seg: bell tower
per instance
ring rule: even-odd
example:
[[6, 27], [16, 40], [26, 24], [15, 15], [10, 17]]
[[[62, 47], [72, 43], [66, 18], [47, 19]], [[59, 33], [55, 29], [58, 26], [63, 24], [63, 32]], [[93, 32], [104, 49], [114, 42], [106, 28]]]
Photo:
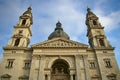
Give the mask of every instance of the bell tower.
[[87, 28], [87, 36], [89, 41], [90, 47], [94, 48], [107, 47], [111, 47], [111, 46], [108, 41], [105, 34], [104, 29], [104, 27], [100, 24], [99, 19], [91, 10], [90, 8], [87, 8], [86, 22]]
[[31, 10], [32, 10], [30, 6], [19, 18], [19, 20], [15, 27], [14, 26], [14, 31], [10, 41], [8, 42], [7, 46], [12, 47], [28, 47], [30, 40], [31, 35], [32, 37], [31, 27], [33, 23], [32, 19], [32, 15]]

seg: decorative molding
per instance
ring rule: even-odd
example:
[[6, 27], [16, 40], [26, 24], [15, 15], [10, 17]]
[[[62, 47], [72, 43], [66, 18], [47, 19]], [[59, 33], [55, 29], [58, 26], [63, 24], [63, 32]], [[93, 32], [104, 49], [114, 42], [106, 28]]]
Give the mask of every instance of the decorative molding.
[[34, 48], [38, 48], [42, 47], [45, 48], [43, 47], [50, 48], [55, 48], [59, 47], [60, 48], [64, 48], [68, 47], [68, 48], [72, 47], [75, 48], [73, 47], [77, 48], [78, 46], [78, 48], [82, 47], [87, 48], [88, 46], [88, 45], [80, 43], [74, 41], [61, 38], [55, 38], [57, 39], [48, 40], [41, 43], [35, 44], [31, 46]]
[[114, 50], [114, 47], [94, 47], [96, 48], [92, 48], [95, 50]]
[[6, 46], [2, 48], [5, 50], [33, 50], [30, 48], [26, 47], [22, 47], [10, 46]]

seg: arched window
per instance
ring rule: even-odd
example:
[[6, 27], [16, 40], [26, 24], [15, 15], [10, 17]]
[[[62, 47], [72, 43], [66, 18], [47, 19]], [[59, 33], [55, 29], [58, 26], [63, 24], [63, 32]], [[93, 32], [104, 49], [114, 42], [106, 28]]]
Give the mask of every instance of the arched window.
[[97, 23], [94, 19], [93, 21], [93, 25], [97, 25]]
[[25, 25], [26, 24], [26, 20], [25, 19], [22, 21], [22, 25]]
[[15, 42], [14, 46], [18, 46], [20, 41], [20, 38], [19, 38], [15, 40]]
[[99, 44], [102, 46], [106, 46], [104, 44], [104, 40], [103, 39], [99, 39]]

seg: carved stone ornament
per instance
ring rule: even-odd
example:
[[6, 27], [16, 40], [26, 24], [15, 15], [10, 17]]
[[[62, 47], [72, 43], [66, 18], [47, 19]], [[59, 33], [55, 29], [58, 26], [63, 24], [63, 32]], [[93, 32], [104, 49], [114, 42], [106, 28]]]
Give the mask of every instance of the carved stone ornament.
[[61, 38], [54, 38], [56, 39], [49, 40], [36, 44], [32, 45], [33, 48], [45, 47], [49, 48], [47, 47], [51, 48], [50, 47], [52, 48], [53, 47], [62, 47], [60, 48], [64, 47], [62, 48], [67, 47], [86, 47], [87, 49], [88, 45], [77, 42], [74, 41]]

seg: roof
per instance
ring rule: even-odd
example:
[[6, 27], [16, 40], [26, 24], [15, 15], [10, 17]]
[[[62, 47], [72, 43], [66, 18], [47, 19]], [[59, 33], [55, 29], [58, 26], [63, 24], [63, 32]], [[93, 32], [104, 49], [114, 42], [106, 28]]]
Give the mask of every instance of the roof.
[[65, 33], [62, 27], [62, 24], [58, 21], [57, 25], [56, 23], [56, 27], [54, 31], [54, 32], [51, 33], [48, 38], [49, 40], [52, 39], [60, 37], [67, 39], [69, 39], [69, 37], [67, 33]]

